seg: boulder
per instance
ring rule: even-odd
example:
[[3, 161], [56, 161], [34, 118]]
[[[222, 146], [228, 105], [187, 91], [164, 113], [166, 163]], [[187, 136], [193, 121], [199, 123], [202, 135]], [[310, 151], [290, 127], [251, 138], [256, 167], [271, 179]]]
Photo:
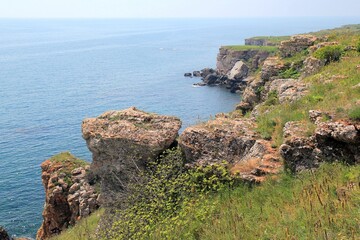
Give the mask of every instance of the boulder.
[[186, 73], [185, 72], [184, 77], [192, 77], [192, 73]]
[[193, 71], [193, 76], [196, 77], [201, 77], [201, 72], [199, 71]]
[[201, 77], [205, 78], [209, 75], [211, 74], [215, 74], [216, 72], [217, 71], [211, 68], [205, 68], [203, 69], [202, 69], [200, 74], [201, 76]]
[[214, 74], [210, 74], [206, 76], [203, 80], [204, 83], [208, 85], [211, 85], [216, 84], [219, 79], [219, 76], [217, 74], [213, 73]]
[[313, 45], [317, 39], [318, 38], [312, 35], [296, 35], [291, 37], [291, 39], [286, 41], [282, 41], [279, 47], [281, 57], [290, 57], [308, 48]]
[[[67, 152], [57, 155], [45, 161], [41, 164], [42, 172], [42, 180], [45, 190], [45, 203], [43, 213], [43, 221], [36, 238], [39, 240], [47, 239], [54, 235], [58, 234], [70, 226], [73, 226], [79, 220], [90, 215], [90, 214], [98, 209], [99, 205], [97, 201], [93, 203], [89, 203], [89, 195], [98, 196], [94, 186], [89, 184], [87, 178], [85, 169], [88, 164]], [[89, 209], [85, 213], [84, 209]]]
[[295, 79], [277, 79], [272, 81], [265, 84], [264, 92], [262, 94], [266, 96], [264, 99], [265, 100], [270, 92], [276, 91], [280, 103], [289, 102], [293, 102], [299, 99], [308, 93], [308, 89], [307, 85], [303, 82], [299, 80]]
[[93, 160], [91, 166], [91, 171], [101, 179], [101, 200], [105, 205], [109, 205], [121, 202], [127, 195], [128, 184], [138, 180], [141, 171], [146, 168], [147, 163], [151, 160], [155, 159], [159, 154], [174, 144], [179, 130], [181, 126], [181, 121], [175, 117], [165, 116], [149, 113], [139, 110], [132, 106], [131, 108], [120, 111], [109, 111], [104, 113], [98, 117], [85, 119], [82, 124], [82, 129], [83, 137], [86, 141], [87, 145], [93, 156]]
[[229, 79], [234, 79], [232, 80], [240, 81], [247, 77], [249, 70], [249, 69], [246, 64], [242, 61], [237, 61], [234, 66], [230, 71], [228, 75], [227, 75]]
[[279, 57], [268, 57], [264, 62], [264, 63], [261, 70], [261, 78], [265, 81], [271, 80], [274, 77], [279, 75], [281, 71], [285, 70], [286, 68], [285, 64], [283, 63]]

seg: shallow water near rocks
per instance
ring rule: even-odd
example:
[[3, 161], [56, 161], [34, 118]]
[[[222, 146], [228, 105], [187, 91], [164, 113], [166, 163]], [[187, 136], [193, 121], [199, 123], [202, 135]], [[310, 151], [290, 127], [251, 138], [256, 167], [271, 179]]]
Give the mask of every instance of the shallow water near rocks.
[[41, 182], [40, 163], [51, 156], [63, 151], [71, 151], [75, 156], [91, 161], [91, 156], [81, 135], [81, 121], [87, 117], [94, 117], [108, 110], [115, 109], [122, 109], [135, 106], [142, 110], [181, 117], [183, 123], [183, 129], [188, 126], [207, 119], [219, 112], [230, 112], [240, 100], [240, 96], [218, 87], [193, 87], [192, 84], [201, 80], [194, 78], [184, 78], [182, 74], [206, 67], [215, 67], [218, 48], [222, 45], [243, 44], [244, 38], [259, 35], [286, 35], [329, 28], [351, 23], [358, 23], [359, 19], [332, 18], [298, 19], [280, 19], [178, 20], [0, 20], [0, 223], [13, 235], [34, 237], [42, 219], [41, 214], [44, 201], [44, 192]]

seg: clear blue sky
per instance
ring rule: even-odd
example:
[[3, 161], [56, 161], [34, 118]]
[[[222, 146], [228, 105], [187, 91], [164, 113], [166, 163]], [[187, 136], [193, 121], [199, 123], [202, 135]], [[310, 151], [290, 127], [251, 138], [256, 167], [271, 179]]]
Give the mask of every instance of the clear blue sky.
[[243, 17], [276, 16], [280, 17], [289, 16], [360, 16], [360, 0], [0, 0], [0, 18], [151, 18], [174, 17], [178, 18], [197, 17], [215, 18], [232, 17]]

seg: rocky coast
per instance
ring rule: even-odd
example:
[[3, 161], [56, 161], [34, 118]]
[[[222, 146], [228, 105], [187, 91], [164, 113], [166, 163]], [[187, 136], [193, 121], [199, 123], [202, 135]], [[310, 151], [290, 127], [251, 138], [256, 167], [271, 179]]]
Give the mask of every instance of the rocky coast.
[[[148, 170], [148, 163], [155, 160], [168, 149], [178, 147], [184, 155], [187, 169], [227, 162], [229, 173], [242, 181], [253, 183], [260, 183], [286, 169], [294, 173], [319, 167], [321, 163], [343, 160], [350, 164], [360, 163], [360, 123], [358, 117], [348, 117], [344, 113], [347, 109], [337, 110], [317, 103], [323, 101], [324, 95], [314, 95], [313, 81], [324, 84], [346, 78], [333, 74], [315, 75], [322, 71], [329, 63], [341, 60], [324, 58], [316, 54], [329, 46], [336, 47], [341, 44], [331, 39], [325, 34], [304, 34], [273, 40], [269, 38], [260, 38], [248, 39], [245, 46], [226, 46], [219, 49], [216, 69], [207, 68], [191, 73], [185, 73], [185, 77], [199, 77], [203, 81], [196, 85], [221, 85], [233, 92], [242, 93], [241, 101], [233, 112], [217, 114], [214, 119], [186, 128], [180, 135], [181, 120], [175, 117], [148, 113], [133, 107], [124, 110], [108, 111], [95, 118], [85, 119], [82, 124], [82, 134], [93, 157], [91, 166], [68, 153], [63, 153], [42, 163], [42, 179], [46, 194], [43, 223], [38, 232], [37, 239], [46, 239], [60, 233], [68, 227], [75, 225], [77, 221], [88, 216], [101, 206], [106, 207], [116, 207], [120, 209], [129, 193], [129, 185], [141, 181], [141, 173]], [[304, 105], [295, 117], [289, 116], [283, 121], [280, 108], [296, 109], [300, 103]], [[349, 44], [343, 54], [348, 50], [350, 56], [356, 55], [354, 47]], [[358, 91], [355, 83], [349, 90]], [[309, 81], [309, 76], [315, 76], [317, 80]], [[354, 101], [355, 107], [359, 108], [359, 102]], [[275, 109], [278, 113], [271, 115]]]

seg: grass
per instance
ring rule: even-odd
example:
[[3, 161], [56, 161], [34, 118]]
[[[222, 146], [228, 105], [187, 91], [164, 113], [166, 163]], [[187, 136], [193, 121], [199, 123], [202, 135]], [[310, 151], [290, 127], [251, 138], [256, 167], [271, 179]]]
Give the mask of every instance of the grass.
[[268, 52], [272, 53], [276, 53], [278, 50], [278, 48], [274, 46], [261, 46], [243, 45], [232, 45], [230, 46], [222, 46], [222, 48], [224, 48], [236, 51], [246, 51], [255, 50]]
[[[183, 239], [204, 239], [208, 240], [229, 239], [360, 239], [360, 233], [359, 228], [360, 220], [360, 166], [347, 166], [336, 162], [336, 164], [325, 164], [316, 172], [304, 172], [296, 177], [286, 174], [277, 179], [270, 180], [260, 186], [252, 187], [245, 185], [225, 191], [211, 197], [202, 204], [188, 206], [179, 216], [185, 225], [172, 225], [172, 237], [166, 239], [181, 239], [179, 236], [187, 236]], [[150, 239], [162, 239], [158, 233], [166, 226], [159, 225]], [[209, 207], [205, 212], [205, 206]]]
[[81, 220], [73, 227], [68, 229], [65, 231], [61, 233], [61, 235], [51, 238], [51, 240], [93, 240], [97, 239], [96, 234], [96, 230], [101, 217], [103, 213], [103, 209], [100, 209], [95, 212], [88, 217]]
[[87, 166], [85, 165], [89, 164], [85, 161], [75, 157], [69, 152], [63, 152], [54, 156], [49, 159], [52, 163], [59, 163], [64, 164], [65, 162], [65, 166], [70, 164], [71, 165], [81, 167]]

